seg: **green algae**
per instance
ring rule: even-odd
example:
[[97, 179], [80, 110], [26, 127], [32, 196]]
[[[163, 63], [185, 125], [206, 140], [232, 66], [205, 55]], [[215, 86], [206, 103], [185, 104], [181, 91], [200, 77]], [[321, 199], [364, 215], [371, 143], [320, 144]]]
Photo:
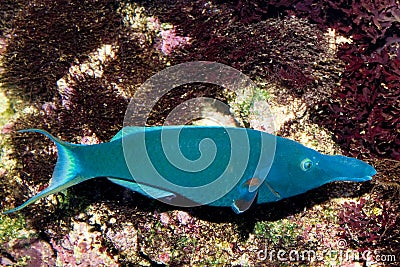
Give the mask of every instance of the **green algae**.
[[10, 120], [14, 115], [16, 111], [15, 110], [13, 107], [13, 101], [10, 101], [8, 97], [7, 97], [5, 93], [1, 88], [1, 83], [0, 86], [0, 128], [3, 128], [4, 125], [10, 121]]
[[282, 219], [277, 221], [264, 221], [256, 222], [254, 229], [254, 233], [257, 237], [262, 238], [266, 240], [273, 245], [277, 245], [290, 246], [296, 242], [298, 237], [301, 233], [298, 225], [295, 221], [288, 219]]
[[30, 237], [30, 233], [26, 231], [26, 227], [27, 225], [24, 216], [20, 214], [19, 214], [13, 217], [2, 215], [0, 215], [0, 240], [2, 243], [6, 243], [11, 241], [11, 240], [15, 238], [22, 239], [26, 239]]

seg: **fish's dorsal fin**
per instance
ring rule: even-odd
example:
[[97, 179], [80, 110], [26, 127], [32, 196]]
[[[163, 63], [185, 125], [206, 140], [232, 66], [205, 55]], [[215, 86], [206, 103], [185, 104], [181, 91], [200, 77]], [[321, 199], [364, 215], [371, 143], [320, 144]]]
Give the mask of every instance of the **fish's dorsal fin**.
[[203, 128], [215, 128], [220, 126], [205, 126], [185, 125], [167, 125], [165, 126], [126, 126], [121, 129], [110, 141], [114, 141], [120, 139], [124, 136], [136, 133], [138, 133], [150, 131], [156, 131], [162, 129], [177, 130], [181, 130], [184, 128], [194, 128], [198, 129]]
[[123, 128], [109, 141], [114, 141], [122, 138], [123, 136], [135, 133], [142, 132], [145, 130], [145, 127], [141, 126], [127, 126]]
[[240, 194], [238, 199], [234, 200], [231, 206], [234, 212], [238, 214], [243, 212], [250, 208], [256, 197], [258, 192], [258, 188], [261, 184], [261, 180], [257, 177], [253, 177], [245, 181], [239, 188]]
[[159, 199], [166, 198], [173, 198], [177, 196], [174, 193], [170, 192], [160, 189], [145, 185], [136, 183], [137, 182], [125, 180], [113, 178], [111, 177], [107, 177], [110, 181], [114, 183], [129, 189], [136, 192], [141, 193], [141, 194], [151, 198]]

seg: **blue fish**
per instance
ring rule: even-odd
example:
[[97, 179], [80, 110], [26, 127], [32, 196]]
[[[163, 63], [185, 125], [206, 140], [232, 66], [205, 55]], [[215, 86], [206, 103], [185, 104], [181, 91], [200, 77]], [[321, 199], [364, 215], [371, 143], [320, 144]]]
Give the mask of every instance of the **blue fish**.
[[165, 126], [143, 127], [128, 126], [122, 129], [109, 142], [91, 145], [74, 144], [63, 141], [42, 130], [36, 129], [23, 130], [19, 132], [38, 132], [48, 137], [56, 144], [58, 151], [58, 159], [49, 186], [16, 208], [3, 212], [5, 214], [18, 211], [41, 198], [61, 191], [84, 181], [97, 177], [106, 177], [112, 182], [149, 197], [177, 206], [189, 206], [204, 205], [231, 207], [235, 213], [241, 213], [247, 210], [253, 202], [260, 203], [274, 202], [297, 195], [331, 182], [338, 181], [365, 182], [372, 179], [376, 172], [372, 166], [360, 160], [340, 155], [325, 155], [292, 140], [252, 129], [231, 127], [209, 126]]

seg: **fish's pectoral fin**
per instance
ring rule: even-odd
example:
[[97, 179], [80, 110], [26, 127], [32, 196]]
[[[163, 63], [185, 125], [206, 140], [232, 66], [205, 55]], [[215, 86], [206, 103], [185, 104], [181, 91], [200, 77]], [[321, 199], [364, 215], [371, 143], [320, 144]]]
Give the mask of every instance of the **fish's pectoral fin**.
[[282, 198], [280, 194], [266, 181], [264, 181], [264, 183], [273, 195], [279, 199]]
[[155, 199], [166, 199], [175, 198], [176, 196], [174, 193], [153, 187], [147, 185], [139, 184], [133, 181], [124, 180], [115, 178], [107, 177], [110, 181], [114, 183], [146, 196]]
[[239, 198], [233, 201], [231, 207], [234, 211], [234, 212], [238, 214], [243, 212], [250, 208], [256, 197], [258, 192], [258, 188], [261, 184], [262, 183], [261, 179], [257, 178], [256, 176], [245, 181], [239, 188]]
[[252, 191], [254, 192], [249, 192], [246, 194], [241, 195], [238, 199], [234, 200], [231, 206], [231, 207], [236, 214], [239, 214], [249, 209], [254, 201], [257, 195], [257, 191]]
[[249, 179], [243, 184], [243, 187], [247, 187], [247, 189], [249, 192], [253, 192], [257, 190], [258, 188], [262, 183], [261, 179], [257, 178], [258, 177], [254, 177]]

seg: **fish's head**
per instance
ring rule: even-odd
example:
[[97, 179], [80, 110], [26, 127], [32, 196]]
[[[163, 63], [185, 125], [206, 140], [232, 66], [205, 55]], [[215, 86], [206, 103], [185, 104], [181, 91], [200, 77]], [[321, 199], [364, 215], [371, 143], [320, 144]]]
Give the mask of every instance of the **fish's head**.
[[340, 155], [325, 155], [299, 144], [289, 140], [291, 145], [285, 154], [278, 150], [274, 160], [273, 166], [260, 189], [258, 202], [260, 203], [289, 197], [303, 193], [331, 182], [339, 181], [362, 182], [371, 180], [376, 171], [372, 166], [360, 160]]

